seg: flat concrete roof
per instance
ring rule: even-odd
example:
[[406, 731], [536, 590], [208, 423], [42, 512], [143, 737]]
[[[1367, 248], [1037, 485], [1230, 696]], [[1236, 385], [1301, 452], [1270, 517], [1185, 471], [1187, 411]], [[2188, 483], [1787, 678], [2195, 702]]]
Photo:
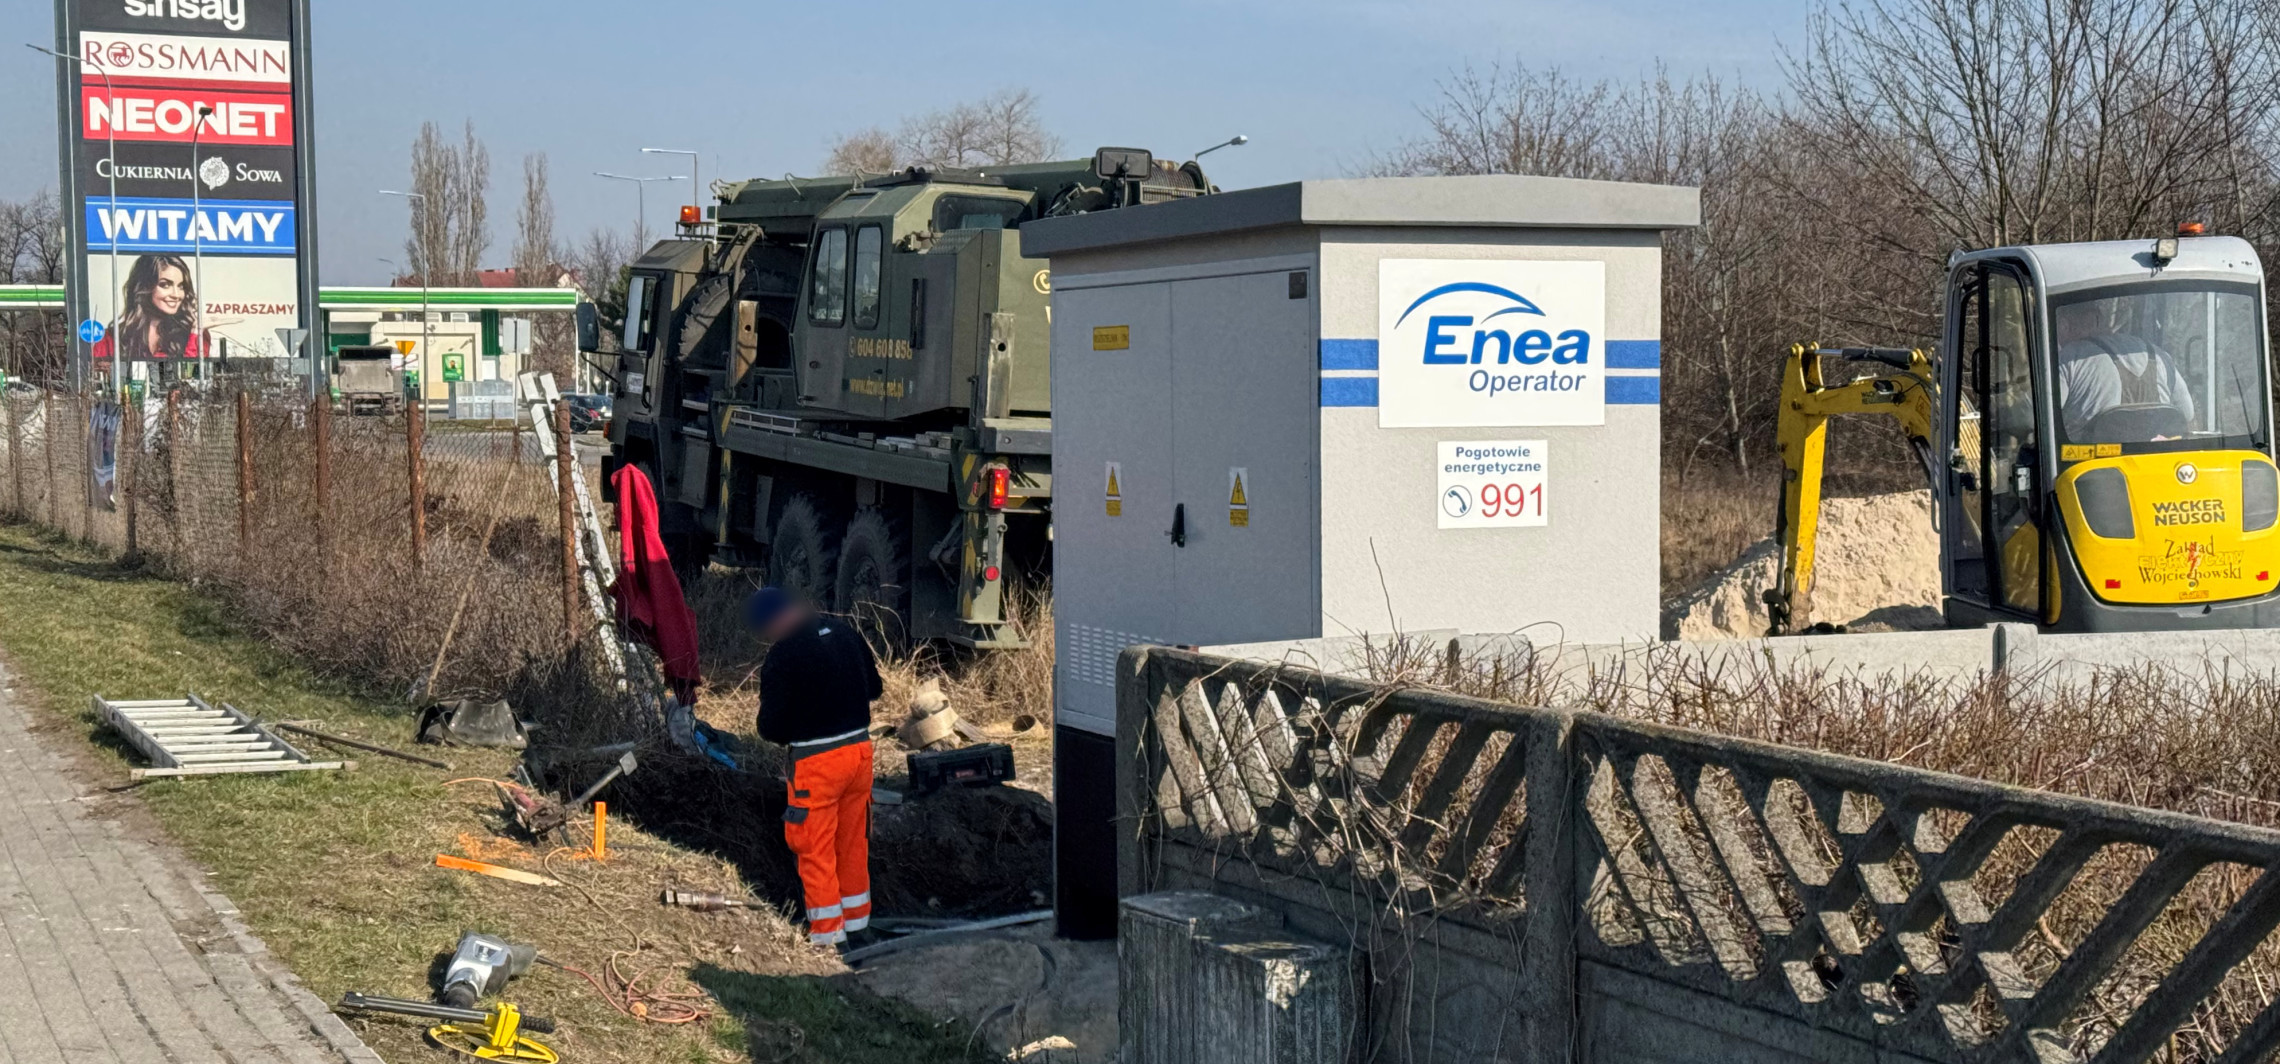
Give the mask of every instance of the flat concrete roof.
[[1255, 188], [1138, 207], [1035, 220], [1021, 226], [1023, 255], [1035, 256], [1299, 225], [1663, 230], [1695, 226], [1700, 222], [1699, 190], [1692, 187], [1515, 175], [1473, 175], [1315, 180]]

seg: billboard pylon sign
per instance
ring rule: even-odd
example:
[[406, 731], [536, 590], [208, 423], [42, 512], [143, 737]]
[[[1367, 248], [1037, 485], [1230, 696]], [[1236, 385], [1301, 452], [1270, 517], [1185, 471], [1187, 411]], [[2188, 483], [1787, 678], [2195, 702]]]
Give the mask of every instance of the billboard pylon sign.
[[[81, 343], [78, 370], [125, 376], [123, 363], [199, 363], [294, 357], [279, 340], [281, 329], [321, 329], [317, 292], [308, 0], [55, 0], [60, 167], [67, 231], [67, 297], [73, 318], [102, 323], [104, 336]], [[310, 362], [312, 395], [320, 388], [321, 359]]]

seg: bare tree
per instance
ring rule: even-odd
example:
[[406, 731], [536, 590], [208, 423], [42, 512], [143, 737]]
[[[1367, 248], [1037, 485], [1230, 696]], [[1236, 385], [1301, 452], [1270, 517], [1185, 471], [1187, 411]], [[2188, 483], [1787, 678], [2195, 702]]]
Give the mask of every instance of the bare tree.
[[[33, 284], [61, 284], [64, 259], [59, 208], [54, 193], [44, 190], [27, 200], [0, 202], [0, 283]], [[67, 360], [71, 349], [61, 313], [42, 310], [0, 315], [0, 341], [5, 343], [5, 359], [0, 364], [10, 378], [58, 382], [68, 373]]]
[[556, 278], [544, 275], [562, 258], [554, 238], [555, 211], [549, 188], [549, 163], [544, 152], [525, 156], [523, 163], [523, 194], [517, 210], [517, 239], [513, 264], [517, 274], [517, 283], [524, 285], [551, 285]]
[[839, 138], [834, 142], [822, 166], [823, 172], [830, 174], [883, 174], [893, 172], [903, 168], [895, 136], [881, 127], [871, 127]]
[[489, 153], [468, 121], [458, 146], [446, 142], [432, 122], [424, 124], [412, 150], [412, 188], [422, 196], [412, 201], [411, 224], [405, 247], [408, 262], [415, 263], [414, 274], [436, 285], [468, 285], [476, 283], [489, 242], [486, 200], [489, 182]]
[[835, 174], [886, 173], [912, 166], [936, 168], [977, 168], [1044, 161], [1060, 152], [1062, 141], [1044, 127], [1038, 96], [1026, 89], [1000, 91], [980, 100], [961, 103], [904, 119], [894, 134], [876, 126], [836, 139], [824, 163], [824, 171]]

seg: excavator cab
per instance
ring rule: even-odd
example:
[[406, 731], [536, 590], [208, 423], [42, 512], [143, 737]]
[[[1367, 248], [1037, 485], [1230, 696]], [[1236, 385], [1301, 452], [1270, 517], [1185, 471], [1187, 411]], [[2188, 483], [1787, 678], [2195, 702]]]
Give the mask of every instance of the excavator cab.
[[[1883, 349], [1793, 348], [1782, 410], [1784, 570], [1767, 600], [1777, 634], [1809, 626], [1813, 538], [1826, 418], [1841, 413], [1884, 412], [1896, 415], [1925, 462], [1940, 534], [1946, 622], [1961, 627], [2020, 620], [2053, 631], [2137, 631], [2280, 626], [2280, 475], [2275, 472], [2262, 264], [2248, 243], [2236, 238], [2183, 236], [2159, 240], [2009, 247], [1958, 254], [1950, 263], [1944, 333], [1936, 355]], [[1823, 384], [1819, 362], [1830, 355], [1887, 362], [1899, 372], [1837, 385]]]

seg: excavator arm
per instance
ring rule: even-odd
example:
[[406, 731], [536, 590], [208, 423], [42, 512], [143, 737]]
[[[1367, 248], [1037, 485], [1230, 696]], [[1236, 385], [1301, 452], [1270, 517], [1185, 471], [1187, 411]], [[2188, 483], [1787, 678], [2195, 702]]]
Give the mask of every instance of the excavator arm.
[[[1810, 625], [1816, 542], [1824, 473], [1824, 450], [1829, 419], [1845, 414], [1881, 414], [1895, 417], [1931, 477], [1936, 474], [1932, 437], [1937, 388], [1932, 365], [1925, 351], [1896, 348], [1826, 348], [1813, 344], [1793, 344], [1785, 362], [1778, 420], [1779, 449], [1784, 473], [1777, 535], [1782, 553], [1776, 586], [1763, 592], [1771, 620], [1767, 635], [1788, 634]], [[1832, 386], [1824, 382], [1823, 359], [1832, 358], [1885, 364], [1895, 371]]]

